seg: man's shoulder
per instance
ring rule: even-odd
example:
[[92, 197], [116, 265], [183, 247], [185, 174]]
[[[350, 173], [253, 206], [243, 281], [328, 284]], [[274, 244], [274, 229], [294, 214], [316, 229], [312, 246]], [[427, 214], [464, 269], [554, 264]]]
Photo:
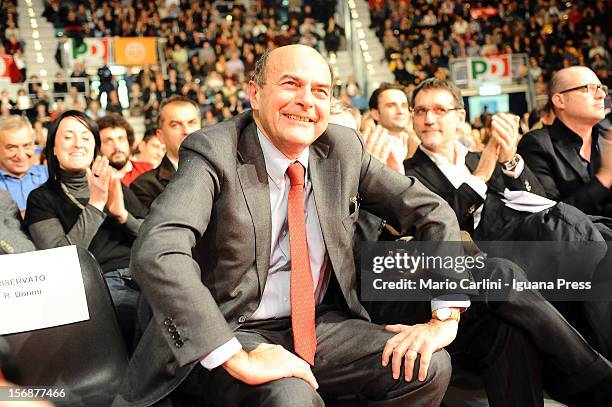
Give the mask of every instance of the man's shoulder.
[[159, 167], [148, 170], [148, 171], [141, 173], [130, 185], [130, 188], [139, 187], [153, 183], [158, 183], [157, 176], [158, 170], [159, 172]]
[[48, 167], [45, 165], [32, 165], [29, 170], [30, 173], [37, 175], [41, 175], [47, 177], [48, 177]]
[[[345, 126], [333, 124], [329, 124], [325, 132], [315, 141], [314, 145], [325, 145], [329, 147], [331, 152], [337, 153], [341, 154], [347, 152], [352, 154], [363, 150], [363, 140], [357, 131], [351, 128]], [[357, 157], [361, 157], [360, 153]]]
[[552, 146], [552, 142], [549, 129], [549, 126], [544, 126], [544, 127], [531, 131], [525, 134], [521, 139], [518, 146], [519, 150], [524, 149], [544, 149], [548, 150]]
[[209, 155], [212, 152], [229, 148], [236, 148], [240, 136], [250, 124], [254, 123], [251, 112], [247, 111], [238, 115], [231, 119], [219, 123], [215, 125], [203, 128], [193, 133], [183, 141], [181, 148], [191, 150]]

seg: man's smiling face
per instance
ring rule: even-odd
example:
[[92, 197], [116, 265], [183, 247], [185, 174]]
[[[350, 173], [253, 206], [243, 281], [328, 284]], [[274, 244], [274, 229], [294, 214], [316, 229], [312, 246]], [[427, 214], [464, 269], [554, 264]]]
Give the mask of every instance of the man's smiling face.
[[329, 123], [332, 80], [328, 65], [318, 52], [306, 46], [295, 45], [280, 48], [271, 52], [265, 69], [264, 84], [260, 86], [251, 80], [250, 87], [250, 96], [255, 122], [266, 138], [287, 157], [292, 159], [296, 158], [326, 130]]

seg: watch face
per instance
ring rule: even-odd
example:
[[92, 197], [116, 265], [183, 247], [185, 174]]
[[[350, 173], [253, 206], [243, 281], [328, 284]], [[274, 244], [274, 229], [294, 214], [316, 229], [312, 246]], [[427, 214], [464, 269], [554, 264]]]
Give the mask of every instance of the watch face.
[[452, 311], [448, 308], [437, 309], [437, 315], [438, 319], [443, 321], [446, 320], [451, 317]]

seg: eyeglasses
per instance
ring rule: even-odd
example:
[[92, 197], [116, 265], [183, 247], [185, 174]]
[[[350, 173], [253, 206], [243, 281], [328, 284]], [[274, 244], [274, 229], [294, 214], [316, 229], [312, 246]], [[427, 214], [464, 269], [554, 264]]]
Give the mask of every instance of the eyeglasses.
[[412, 111], [415, 117], [423, 117], [427, 115], [427, 112], [431, 111], [434, 115], [439, 117], [447, 115], [450, 111], [461, 110], [464, 108], [449, 108], [441, 106], [435, 106], [428, 108], [422, 106], [418, 106], [414, 108], [413, 107]]
[[560, 94], [582, 89], [586, 89], [587, 93], [589, 93], [592, 95], [596, 95], [598, 90], [602, 90], [606, 96], [608, 93], [608, 88], [606, 85], [600, 84], [585, 84], [587, 85], [583, 85], [568, 89], [558, 92]]

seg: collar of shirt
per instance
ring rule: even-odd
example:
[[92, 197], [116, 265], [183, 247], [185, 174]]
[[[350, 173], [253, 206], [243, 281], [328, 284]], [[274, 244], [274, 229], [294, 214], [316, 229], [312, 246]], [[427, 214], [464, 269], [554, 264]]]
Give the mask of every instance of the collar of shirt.
[[288, 166], [295, 161], [299, 161], [304, 167], [306, 176], [304, 181], [308, 183], [308, 168], [309, 150], [307, 147], [296, 160], [292, 160], [288, 158], [281, 152], [265, 137], [261, 131], [257, 127], [257, 133], [264, 157], [267, 172], [270, 179], [280, 188], [285, 179], [285, 176]]
[[171, 163], [175, 170], [178, 170], [178, 161], [176, 162], [171, 158], [169, 157], [171, 156], [166, 155], [168, 159]]
[[0, 176], [5, 177], [7, 177], [17, 179], [23, 179], [27, 177], [28, 176], [32, 176], [37, 175], [42, 172], [39, 167], [44, 167], [42, 166], [36, 165], [32, 165], [27, 171], [24, 175], [23, 177], [17, 177], [11, 174], [0, 168]]
[[460, 143], [456, 142], [455, 141], [454, 146], [456, 157], [456, 163], [451, 162], [447, 157], [441, 154], [433, 152], [427, 149], [421, 145], [419, 147], [437, 166], [454, 166], [460, 168], [465, 167], [465, 159], [468, 153], [468, 149]]

